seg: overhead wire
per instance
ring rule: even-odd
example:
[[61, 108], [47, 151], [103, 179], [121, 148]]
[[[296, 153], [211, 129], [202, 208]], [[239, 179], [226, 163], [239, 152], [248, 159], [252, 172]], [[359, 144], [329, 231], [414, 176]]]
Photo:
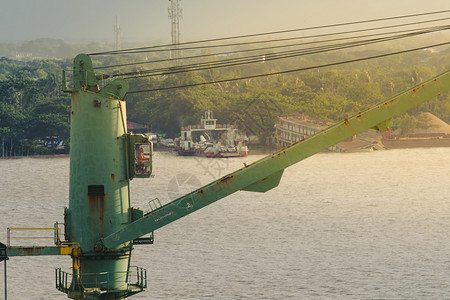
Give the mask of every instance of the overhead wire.
[[[339, 35], [358, 32], [361, 31], [369, 31], [378, 30], [383, 28], [402, 27], [406, 26], [417, 25], [425, 23], [441, 21], [450, 19], [450, 18], [441, 18], [441, 19], [416, 22], [411, 23], [407, 24], [401, 24], [379, 27], [381, 28], [374, 28], [355, 30], [341, 32], [321, 34], [299, 37], [284, 38], [278, 39], [266, 40], [252, 41], [236, 43], [208, 45], [202, 46], [186, 47], [182, 48], [178, 47], [175, 49], [181, 51], [194, 50], [198, 50], [214, 48], [219, 48], [227, 46], [245, 46], [255, 44], [261, 44], [277, 42], [299, 39], [314, 38], [333, 35]], [[165, 52], [174, 50], [174, 48], [170, 48], [168, 49], [144, 50], [135, 51], [131, 52], [125, 52], [122, 54], [137, 54], [142, 53]]]
[[[397, 33], [417, 30], [415, 29], [409, 29], [409, 30], [381, 33], [370, 35], [357, 36], [324, 40], [314, 41], [292, 44], [286, 44], [274, 46], [246, 49], [234, 49], [229, 51], [214, 53], [182, 57], [175, 59], [174, 58], [168, 59], [163, 59], [151, 61], [145, 61], [112, 65], [95, 67], [93, 69], [106, 69], [110, 68], [155, 63], [179, 60], [181, 60], [208, 57], [218, 55], [224, 55], [265, 50], [272, 49], [290, 47], [300, 45], [318, 43], [341, 40], [356, 38], [367, 36], [374, 36], [392, 33]], [[450, 19], [450, 17], [444, 18], [409, 23], [393, 25], [362, 29], [339, 32], [296, 37], [271, 40], [255, 41], [243, 43], [213, 45], [212, 47], [240, 46], [245, 45], [265, 43], [298, 40], [330, 36], [334, 36], [354, 33], [379, 30], [400, 27], [423, 24], [433, 22], [441, 21]], [[180, 48], [177, 50], [184, 50], [203, 49], [211, 46], [202, 46], [204, 47], [190, 48]], [[171, 51], [172, 49], [157, 50], [160, 51]]]
[[300, 56], [320, 53], [345, 49], [360, 46], [400, 39], [424, 34], [434, 32], [450, 29], [450, 25], [446, 26], [434, 27], [430, 29], [393, 36], [384, 37], [375, 39], [362, 40], [344, 43], [320, 46], [318, 47], [304, 48], [297, 50], [284, 51], [273, 53], [268, 53], [230, 59], [215, 61], [211, 61], [173, 67], [136, 71], [112, 75], [112, 77], [116, 77], [121, 76], [130, 79], [153, 76], [157, 76], [181, 73], [234, 66], [242, 65], [245, 64], [258, 63], [262, 61], [267, 61], [290, 58]]
[[[129, 79], [157, 76], [228, 67], [295, 57], [345, 49], [425, 34], [450, 29], [449, 25], [415, 29], [401, 30], [355, 36], [356, 33], [418, 25], [428, 23], [449, 20], [450, 17], [418, 21], [407, 23], [329, 33], [317, 34], [305, 36], [228, 43], [210, 44], [198, 46], [199, 44], [262, 36], [296, 32], [310, 30], [369, 23], [446, 13], [450, 12], [450, 10], [439, 11], [382, 18], [309, 27], [229, 37], [187, 42], [177, 44], [177, 50], [195, 50], [225, 47], [235, 47], [229, 51], [187, 56], [174, 59], [163, 59], [151, 61], [137, 62], [97, 67], [93, 69], [103, 69], [161, 62], [178, 60], [196, 59], [213, 56], [252, 52], [259, 52], [249, 56], [234, 57], [227, 59], [204, 61], [170, 67], [164, 67], [112, 74], [111, 78], [120, 76]], [[432, 45], [366, 57], [308, 67], [227, 79], [180, 86], [176, 86], [135, 91], [130, 91], [129, 94], [141, 92], [149, 92], [154, 91], [241, 80], [320, 68], [382, 57], [414, 51], [431, 47], [436, 47], [449, 44], [450, 43], [441, 43]], [[102, 55], [131, 54], [169, 51], [173, 51], [173, 44], [169, 44], [93, 53], [88, 55]], [[267, 43], [277, 43], [289, 41], [326, 37], [331, 35], [336, 36], [345, 34], [350, 36], [340, 38], [324, 39], [292, 44], [293, 43], [255, 48], [237, 49], [236, 47]], [[294, 46], [319, 44], [319, 46], [309, 47], [284, 51], [260, 53], [264, 51]], [[348, 42], [328, 44], [331, 42], [344, 41], [352, 40]], [[181, 45], [196, 45], [185, 47], [178, 47]], [[360, 39], [367, 37], [375, 37], [379, 38]]]
[[192, 87], [220, 83], [229, 82], [249, 79], [270, 76], [279, 75], [289, 73], [304, 71], [327, 67], [340, 65], [373, 59], [391, 56], [394, 55], [402, 54], [425, 49], [442, 46], [450, 44], [450, 42], [446, 42], [444, 43], [440, 43], [399, 51], [370, 56], [354, 59], [324, 64], [300, 68], [280, 71], [253, 75], [235, 78], [231, 78], [227, 79], [211, 81], [204, 82], [191, 84], [174, 86], [132, 91], [129, 91], [128, 94], [142, 93], [147, 92], [152, 92], [172, 89]]
[[[409, 18], [423, 16], [446, 13], [450, 12], [450, 10], [440, 10], [442, 11], [437, 11], [405, 15], [372, 19], [366, 20], [348, 22], [324, 25], [316, 26], [294, 29], [275, 31], [268, 32], [227, 37], [219, 38], [207, 39], [203, 40], [179, 43], [176, 45], [186, 45], [202, 43], [222, 41], [236, 39], [254, 37], [269, 35], [288, 33], [311, 30], [320, 29], [331, 28], [335, 27], [353, 25], [369, 23], [376, 22]], [[92, 56], [101, 55], [130, 54], [139, 53], [134, 51], [136, 51], [153, 49], [173, 46], [173, 44], [167, 44], [163, 45], [159, 45], [145, 47], [131, 48], [120, 50], [116, 50], [100, 52], [96, 52], [88, 54]]]

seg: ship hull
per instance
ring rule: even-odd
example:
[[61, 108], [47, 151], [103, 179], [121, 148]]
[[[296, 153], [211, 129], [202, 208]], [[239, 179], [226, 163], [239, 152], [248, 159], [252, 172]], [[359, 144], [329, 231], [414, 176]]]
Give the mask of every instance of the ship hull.
[[209, 152], [205, 152], [189, 150], [181, 150], [181, 149], [177, 151], [178, 155], [183, 156], [196, 156], [200, 157], [217, 158], [227, 158], [240, 157], [244, 157], [248, 155], [248, 150], [243, 151], [239, 152], [223, 152], [219, 153]]

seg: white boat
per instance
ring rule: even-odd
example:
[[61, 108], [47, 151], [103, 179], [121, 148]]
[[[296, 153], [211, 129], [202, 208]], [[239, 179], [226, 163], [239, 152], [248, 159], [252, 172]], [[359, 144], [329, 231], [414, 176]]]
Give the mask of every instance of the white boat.
[[175, 146], [179, 155], [192, 156], [219, 157], [238, 157], [248, 155], [248, 149], [247, 145], [248, 137], [243, 133], [239, 132], [236, 125], [230, 124], [218, 124], [216, 119], [214, 119], [212, 111], [207, 110], [205, 113], [200, 124], [184, 126], [181, 129], [181, 137], [175, 141]]

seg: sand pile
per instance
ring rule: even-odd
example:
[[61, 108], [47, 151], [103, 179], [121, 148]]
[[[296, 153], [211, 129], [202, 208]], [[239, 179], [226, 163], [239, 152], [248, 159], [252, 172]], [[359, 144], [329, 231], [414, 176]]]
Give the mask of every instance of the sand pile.
[[[429, 126], [426, 128], [417, 128], [415, 129], [413, 134], [450, 134], [450, 125], [446, 123], [437, 117], [432, 114], [428, 112], [424, 112], [426, 113], [422, 113], [417, 117], [425, 121]], [[400, 130], [396, 130], [393, 134], [396, 135], [400, 134]]]

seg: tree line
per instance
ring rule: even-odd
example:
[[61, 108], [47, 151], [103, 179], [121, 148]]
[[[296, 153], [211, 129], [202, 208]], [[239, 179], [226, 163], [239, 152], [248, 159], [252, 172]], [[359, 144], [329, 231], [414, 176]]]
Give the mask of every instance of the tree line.
[[[164, 90], [127, 96], [127, 104], [129, 115], [134, 121], [148, 125], [154, 131], [166, 133], [173, 138], [179, 133], [181, 125], [198, 124], [204, 111], [208, 109], [213, 110], [220, 123], [235, 123], [250, 134], [258, 135], [261, 141], [272, 135], [277, 116], [287, 114], [304, 114], [330, 121], [339, 121], [383, 100], [393, 96], [450, 68], [450, 49], [441, 52], [423, 51], [335, 67], [331, 67], [296, 73], [279, 75], [186, 88]], [[281, 63], [271, 62], [263, 62], [253, 65], [155, 77], [130, 80], [131, 90], [154, 89], [165, 87], [195, 84], [281, 70], [292, 69], [299, 66], [317, 65], [329, 61], [335, 61], [363, 56], [361, 53], [343, 53], [338, 54], [316, 55], [307, 60], [303, 58], [286, 60]], [[447, 93], [429, 101], [396, 118], [391, 122], [391, 126], [400, 127], [406, 133], [424, 122], [416, 117], [422, 112], [430, 112], [446, 122], [450, 122], [450, 95]]]
[[57, 149], [50, 144], [56, 140], [63, 140], [68, 141], [69, 137], [70, 115], [70, 98], [61, 92], [58, 74], [62, 67], [67, 66], [67, 62], [43, 61], [36, 60], [29, 62], [25, 62], [4, 58], [0, 58], [0, 129], [1, 157], [21, 156], [26, 155], [55, 153]]
[[[204, 85], [187, 88], [161, 90], [152, 92], [130, 94], [126, 96], [128, 119], [146, 125], [154, 132], [165, 133], [171, 137], [177, 137], [181, 126], [198, 123], [205, 110], [211, 109], [220, 123], [234, 123], [249, 134], [257, 135], [263, 142], [273, 134], [274, 123], [279, 115], [301, 113], [331, 121], [337, 121], [354, 114], [378, 102], [449, 69], [450, 65], [450, 49], [438, 51], [421, 51], [381, 59], [294, 73]], [[0, 61], [0, 157], [55, 153], [59, 151], [57, 144], [62, 141], [66, 146], [65, 151], [69, 150], [70, 95], [60, 91], [61, 70], [72, 68], [72, 59], [52, 59], [23, 61], [2, 57]], [[328, 61], [347, 59], [364, 55], [356, 52], [340, 52], [332, 54], [317, 54], [313, 56], [258, 63], [247, 65], [135, 79], [129, 79], [130, 91], [160, 88], [216, 81], [318, 64]], [[450, 96], [446, 93], [394, 119], [392, 124], [406, 132], [421, 122], [416, 116], [421, 112], [430, 112], [446, 122], [450, 123]], [[106, 57], [94, 60], [95, 66], [125, 63], [132, 60], [128, 57]], [[143, 67], [134, 67], [129, 70], [138, 70]]]

